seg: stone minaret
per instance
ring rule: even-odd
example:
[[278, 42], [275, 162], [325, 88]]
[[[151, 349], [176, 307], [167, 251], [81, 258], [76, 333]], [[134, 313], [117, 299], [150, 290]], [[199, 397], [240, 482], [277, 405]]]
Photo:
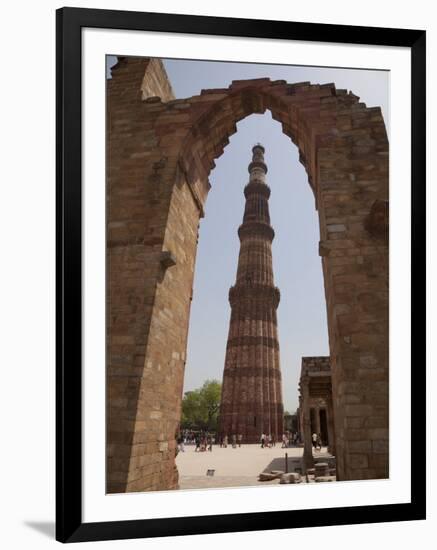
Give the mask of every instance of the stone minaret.
[[221, 437], [242, 434], [244, 443], [258, 443], [262, 433], [270, 434], [280, 440], [283, 430], [283, 409], [276, 312], [280, 298], [279, 289], [274, 286], [271, 244], [274, 237], [274, 231], [270, 224], [268, 200], [270, 195], [270, 189], [265, 182], [267, 167], [264, 161], [264, 147], [258, 144], [253, 147], [253, 157], [249, 167], [250, 179], [244, 190], [246, 201], [243, 222], [238, 231], [241, 244], [235, 285], [229, 291], [231, 315], [224, 370], [219, 427]]

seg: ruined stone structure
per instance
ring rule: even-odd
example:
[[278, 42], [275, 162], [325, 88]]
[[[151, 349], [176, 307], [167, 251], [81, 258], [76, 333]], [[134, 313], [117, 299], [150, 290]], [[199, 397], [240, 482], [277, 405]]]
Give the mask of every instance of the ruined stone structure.
[[314, 466], [312, 451], [312, 433], [321, 434], [323, 443], [328, 445], [328, 451], [335, 455], [335, 439], [332, 388], [332, 375], [329, 357], [303, 357], [302, 362], [299, 386], [300, 391], [299, 400], [300, 424], [304, 441], [304, 468], [310, 468]]
[[244, 190], [246, 201], [243, 222], [238, 231], [241, 244], [235, 285], [230, 289], [229, 299], [232, 310], [227, 344], [220, 409], [219, 432], [221, 436], [242, 434], [244, 443], [258, 443], [262, 433], [270, 434], [279, 442], [283, 432], [283, 408], [276, 311], [280, 298], [280, 292], [274, 285], [271, 244], [275, 234], [270, 223], [268, 200], [270, 195], [270, 189], [265, 181], [267, 167], [264, 161], [264, 148], [259, 144], [252, 147], [253, 157], [248, 167], [250, 179]]
[[388, 473], [388, 139], [380, 108], [369, 108], [353, 94], [329, 84], [294, 83], [264, 79], [235, 81], [227, 88], [202, 91], [198, 96], [175, 100], [161, 63], [145, 58], [119, 58], [108, 83], [107, 206], [107, 481], [107, 492], [143, 491], [178, 487], [175, 465], [175, 433], [179, 426], [187, 337], [199, 223], [210, 185], [207, 177], [242, 118], [268, 110], [297, 147], [314, 195], [320, 228], [320, 243], [327, 307], [338, 480], [385, 478]]

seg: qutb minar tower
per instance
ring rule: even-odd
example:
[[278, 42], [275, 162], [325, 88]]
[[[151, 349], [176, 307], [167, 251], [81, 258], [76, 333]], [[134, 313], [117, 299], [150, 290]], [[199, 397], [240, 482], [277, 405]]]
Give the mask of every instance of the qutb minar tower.
[[270, 195], [270, 189], [265, 181], [267, 167], [264, 161], [264, 147], [258, 143], [252, 148], [253, 158], [248, 168], [250, 179], [244, 190], [246, 201], [243, 222], [239, 228], [240, 248], [236, 282], [229, 292], [231, 315], [224, 370], [219, 425], [219, 436], [242, 435], [242, 443], [258, 443], [262, 433], [269, 434], [279, 442], [283, 432], [283, 404], [276, 311], [280, 300], [280, 291], [274, 285], [271, 244], [274, 237], [274, 231], [270, 223], [268, 200]]

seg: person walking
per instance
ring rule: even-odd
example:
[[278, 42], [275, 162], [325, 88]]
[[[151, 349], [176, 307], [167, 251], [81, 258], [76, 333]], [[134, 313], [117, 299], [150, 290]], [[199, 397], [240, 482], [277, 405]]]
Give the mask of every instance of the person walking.
[[242, 434], [239, 434], [237, 437], [238, 442], [238, 446], [241, 447], [242, 439], [243, 438]]
[[312, 435], [312, 442], [314, 449], [317, 449], [317, 441], [318, 437], [317, 433], [314, 432]]
[[236, 448], [237, 444], [237, 438], [235, 434], [233, 434], [232, 437], [232, 448]]
[[228, 437], [226, 434], [223, 439], [223, 447], [226, 448], [227, 448], [228, 442]]
[[197, 434], [195, 436], [195, 452], [201, 451], [200, 450], [200, 442], [201, 444], [200, 436], [201, 435]]
[[263, 433], [262, 432], [261, 439], [261, 448], [264, 448], [265, 447], [266, 439], [266, 435]]
[[322, 442], [321, 435], [320, 433], [318, 434], [317, 435], [317, 446], [320, 451], [322, 447]]

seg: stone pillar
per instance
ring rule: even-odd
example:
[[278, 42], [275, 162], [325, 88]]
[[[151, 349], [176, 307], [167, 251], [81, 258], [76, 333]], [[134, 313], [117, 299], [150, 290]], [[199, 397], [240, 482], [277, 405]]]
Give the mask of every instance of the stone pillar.
[[320, 416], [320, 408], [319, 406], [315, 406], [315, 433], [319, 435], [321, 433]]
[[[317, 185], [321, 241], [319, 249], [322, 259], [327, 307], [334, 402], [337, 472], [339, 480], [378, 479], [388, 477], [389, 453], [389, 357], [388, 229], [388, 182], [389, 162], [388, 143], [383, 120], [379, 111], [351, 111], [349, 121], [341, 128], [332, 148], [327, 147], [320, 150], [317, 158], [319, 174]], [[347, 181], [351, 182], [339, 190]]]
[[[159, 143], [157, 138], [168, 123], [164, 101], [172, 99], [164, 70], [160, 63], [152, 63], [142, 58], [127, 58], [119, 61], [108, 84], [107, 198], [107, 425], [106, 441], [107, 493], [173, 489], [178, 487], [178, 475], [175, 466], [175, 436], [179, 426], [188, 324], [199, 218], [202, 212], [179, 165], [179, 153], [183, 138], [177, 137], [171, 144]], [[145, 76], [149, 75], [147, 89], [141, 87]], [[180, 114], [175, 114], [171, 121], [176, 121]], [[152, 90], [151, 85], [155, 80], [157, 84]]]
[[303, 465], [304, 474], [310, 468], [314, 468], [314, 463], [312, 451], [311, 426], [310, 414], [309, 399], [309, 378], [307, 377], [301, 380], [302, 407], [303, 433], [304, 442]]
[[299, 435], [299, 443], [303, 441], [303, 432], [304, 428], [303, 417], [303, 403], [302, 396], [300, 393], [299, 398], [299, 429], [298, 427]]
[[328, 440], [328, 452], [335, 456], [335, 437], [334, 424], [333, 413], [332, 400], [332, 396], [328, 396], [326, 400], [326, 416], [327, 420]]
[[301, 417], [300, 404], [300, 400], [299, 403], [299, 407], [298, 407], [296, 412], [297, 422], [297, 428], [296, 428], [298, 433], [302, 432], [301, 431]]

